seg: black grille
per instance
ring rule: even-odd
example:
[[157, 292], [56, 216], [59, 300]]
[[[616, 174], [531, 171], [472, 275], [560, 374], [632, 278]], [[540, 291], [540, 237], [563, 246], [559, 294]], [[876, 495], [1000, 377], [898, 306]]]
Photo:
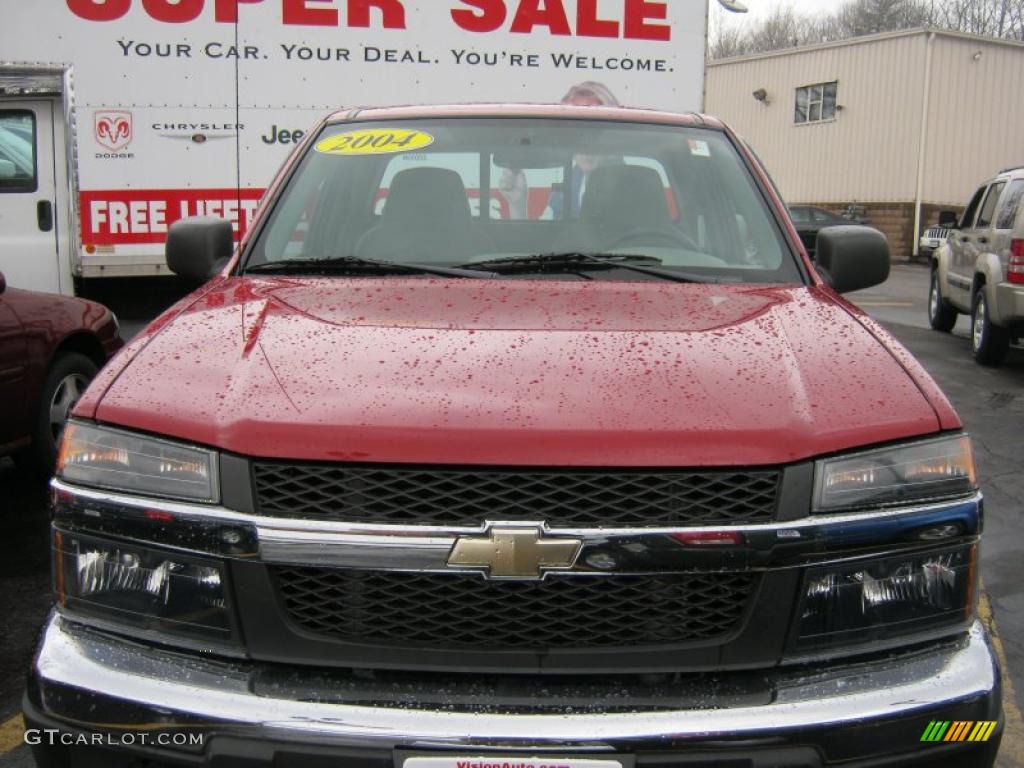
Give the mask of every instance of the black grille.
[[308, 465], [257, 463], [254, 468], [258, 506], [262, 514], [356, 522], [437, 525], [478, 525], [486, 519], [546, 521], [550, 526], [606, 527], [682, 526], [716, 524], [747, 524], [772, 520], [779, 482], [778, 471], [634, 471], [564, 470], [560, 471], [405, 468], [373, 468], [332, 465]]
[[738, 629], [757, 577], [750, 573], [717, 573], [657, 576], [551, 577], [537, 582], [489, 581], [470, 574], [435, 574], [277, 567], [275, 576], [291, 621], [305, 629], [331, 638], [353, 642], [435, 648], [467, 647], [530, 650], [612, 647], [625, 648], [717, 640]]

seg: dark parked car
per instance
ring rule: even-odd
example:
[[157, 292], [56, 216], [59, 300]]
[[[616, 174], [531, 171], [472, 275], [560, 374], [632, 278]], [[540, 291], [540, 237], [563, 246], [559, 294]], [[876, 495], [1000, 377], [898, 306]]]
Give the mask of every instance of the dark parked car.
[[859, 222], [850, 220], [824, 209], [813, 206], [796, 205], [788, 207], [790, 216], [802, 241], [811, 259], [815, 258], [818, 233], [827, 227], [848, 225]]
[[0, 272], [0, 456], [12, 454], [20, 466], [44, 473], [51, 471], [56, 458], [57, 443], [70, 409], [103, 364], [122, 344], [115, 315], [102, 305], [82, 299], [15, 289], [7, 286], [4, 276]]

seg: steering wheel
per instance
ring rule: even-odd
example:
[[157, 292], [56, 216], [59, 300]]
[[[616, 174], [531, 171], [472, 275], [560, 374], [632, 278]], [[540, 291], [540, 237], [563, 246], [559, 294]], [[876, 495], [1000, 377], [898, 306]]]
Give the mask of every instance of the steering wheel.
[[612, 249], [626, 245], [638, 239], [650, 239], [662, 244], [675, 245], [681, 245], [689, 250], [698, 251], [703, 250], [688, 235], [678, 230], [652, 226], [643, 226], [630, 229], [617, 235], [614, 240], [607, 244], [605, 248]]

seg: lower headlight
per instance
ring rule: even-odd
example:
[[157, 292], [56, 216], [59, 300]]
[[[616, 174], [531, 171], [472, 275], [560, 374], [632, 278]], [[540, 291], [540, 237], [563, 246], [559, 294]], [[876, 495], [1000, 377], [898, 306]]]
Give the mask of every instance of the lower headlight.
[[853, 566], [810, 570], [806, 576], [798, 621], [797, 650], [804, 650], [867, 642], [966, 624], [973, 616], [976, 572], [977, 545], [921, 555], [897, 557]]
[[53, 534], [55, 587], [59, 604], [69, 615], [144, 630], [223, 645], [231, 643], [234, 634], [227, 596], [226, 576], [222, 564], [217, 561], [77, 535], [57, 530]]

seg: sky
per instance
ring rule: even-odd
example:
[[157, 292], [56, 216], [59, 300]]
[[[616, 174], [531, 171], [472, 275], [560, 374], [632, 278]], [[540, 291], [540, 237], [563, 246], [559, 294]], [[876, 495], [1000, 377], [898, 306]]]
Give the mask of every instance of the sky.
[[[749, 9], [747, 14], [742, 15], [744, 20], [757, 20], [764, 17], [775, 8], [785, 6], [791, 6], [799, 13], [816, 13], [824, 11], [832, 11], [841, 4], [841, 0], [743, 0]], [[738, 20], [741, 15], [726, 13], [720, 8], [716, 0], [712, 0], [711, 4], [716, 13], [720, 13], [730, 17], [730, 20]]]

